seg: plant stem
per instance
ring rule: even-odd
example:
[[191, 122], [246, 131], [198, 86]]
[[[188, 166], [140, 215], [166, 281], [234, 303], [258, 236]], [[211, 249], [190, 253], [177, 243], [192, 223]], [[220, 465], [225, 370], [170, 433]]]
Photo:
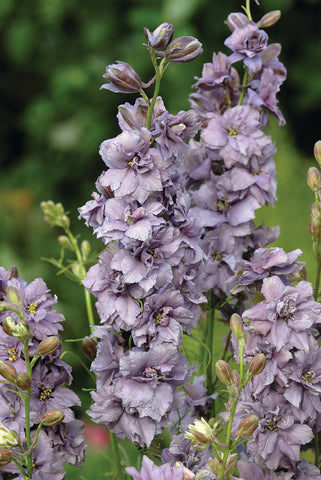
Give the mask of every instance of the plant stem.
[[[32, 444], [31, 440], [30, 423], [30, 408], [31, 386], [27, 392], [25, 396], [25, 423], [26, 435], [27, 451], [29, 450]], [[32, 379], [32, 371], [30, 363], [29, 352], [29, 338], [24, 341], [24, 353], [27, 373]], [[29, 478], [32, 479], [32, 450], [27, 455], [27, 469]]]
[[155, 85], [153, 97], [148, 109], [147, 117], [146, 122], [146, 127], [149, 131], [150, 129], [151, 123], [153, 110], [156, 102], [160, 87], [160, 83], [165, 67], [166, 58], [163, 58], [158, 67], [154, 52], [152, 52], [151, 55], [152, 61], [155, 69], [156, 75]]
[[241, 105], [245, 94], [245, 89], [248, 79], [248, 67], [245, 67], [245, 69], [243, 79], [241, 93], [238, 101], [238, 105]]
[[[208, 307], [206, 319], [206, 325], [205, 332], [206, 336], [205, 343], [207, 343], [209, 351], [212, 353], [213, 352], [214, 332], [214, 327], [215, 305], [215, 297], [212, 291], [210, 291], [208, 297]], [[211, 361], [206, 370], [207, 386], [208, 395], [212, 395], [213, 383], [213, 366]]]
[[117, 480], [118, 479], [122, 479], [123, 477], [123, 473], [121, 467], [121, 463], [120, 454], [118, 446], [118, 442], [116, 436], [112, 433], [110, 431], [110, 434], [111, 444], [114, 456], [116, 467]]
[[316, 301], [318, 301], [318, 297], [320, 284], [321, 268], [321, 259], [319, 254], [317, 251], [317, 265], [318, 263], [316, 277], [315, 282], [314, 293], [314, 297]]

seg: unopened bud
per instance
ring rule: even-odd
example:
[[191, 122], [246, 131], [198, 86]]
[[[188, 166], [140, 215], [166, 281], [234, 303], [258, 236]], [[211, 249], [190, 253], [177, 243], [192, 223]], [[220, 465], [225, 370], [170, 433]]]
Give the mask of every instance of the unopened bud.
[[10, 280], [14, 278], [18, 278], [18, 270], [16, 266], [15, 265], [11, 265], [8, 270], [7, 273], [7, 279]]
[[72, 245], [69, 239], [66, 235], [62, 235], [58, 237], [58, 241], [61, 246], [61, 247], [71, 249], [69, 250], [73, 250], [73, 249]]
[[310, 236], [313, 241], [318, 241], [321, 237], [321, 226], [320, 217], [312, 217], [309, 223], [308, 228]]
[[35, 356], [49, 355], [55, 352], [58, 347], [60, 344], [60, 338], [56, 336], [50, 336], [43, 340], [42, 340], [37, 349], [35, 353]]
[[70, 221], [69, 217], [65, 214], [64, 213], [61, 217], [61, 224], [62, 228], [67, 229], [69, 229], [70, 225]]
[[243, 28], [249, 23], [249, 19], [248, 18], [245, 14], [236, 12], [232, 12], [234, 13], [229, 14], [228, 19], [227, 17], [226, 23], [230, 30], [233, 31], [238, 28]]
[[82, 266], [77, 262], [76, 262], [72, 264], [71, 268], [74, 275], [80, 280], [81, 280], [84, 278], [85, 274], [83, 266]]
[[3, 466], [7, 465], [11, 462], [11, 458], [12, 459], [10, 450], [6, 449], [7, 448], [0, 447], [0, 467]]
[[106, 66], [106, 73], [102, 76], [107, 79], [109, 83], [103, 84], [100, 88], [106, 89], [116, 93], [132, 93], [137, 92], [141, 89], [143, 85], [141, 80], [131, 65], [121, 61], [117, 61], [116, 64], [113, 64]]
[[237, 433], [237, 437], [240, 438], [245, 438], [251, 436], [257, 428], [258, 426], [259, 420], [257, 416], [255, 415], [250, 415], [242, 419], [238, 427]]
[[18, 375], [16, 370], [12, 363], [9, 361], [0, 361], [0, 373], [4, 378], [10, 382], [10, 383], [15, 384]]
[[13, 430], [9, 430], [6, 426], [1, 423], [0, 424], [0, 447], [10, 448], [19, 444], [19, 437], [17, 433]]
[[313, 192], [317, 192], [320, 184], [321, 178], [321, 174], [319, 170], [315, 167], [311, 167], [308, 169], [307, 176], [307, 183], [309, 187]]
[[27, 323], [23, 321], [16, 324], [12, 317], [8, 316], [3, 320], [2, 327], [6, 334], [16, 337], [22, 340], [26, 339], [29, 335], [30, 331], [29, 327]]
[[266, 365], [266, 358], [264, 354], [260, 353], [253, 357], [250, 362], [249, 365], [248, 369], [249, 373], [253, 376], [255, 376], [261, 373], [264, 369]]
[[20, 389], [24, 391], [26, 391], [30, 389], [32, 382], [31, 378], [30, 377], [26, 372], [23, 372], [19, 374], [16, 380], [16, 386]]
[[175, 39], [171, 42], [164, 54], [167, 60], [172, 63], [185, 63], [193, 60], [199, 56], [203, 52], [202, 45], [196, 38], [189, 36], [182, 36]]
[[243, 322], [241, 317], [237, 313], [233, 313], [230, 319], [230, 327], [232, 331], [238, 339], [242, 338], [243, 334]]
[[320, 140], [316, 142], [314, 146], [314, 155], [315, 159], [321, 168], [321, 140]]
[[46, 426], [54, 426], [58, 424], [63, 420], [65, 416], [63, 412], [61, 410], [55, 409], [49, 409], [43, 416], [41, 420], [41, 424], [42, 423]]
[[222, 466], [222, 461], [215, 457], [216, 458], [211, 458], [207, 460], [207, 464], [209, 465], [213, 472], [217, 477], [220, 475]]
[[96, 357], [97, 349], [97, 344], [93, 338], [89, 337], [85, 337], [82, 341], [82, 349], [84, 353], [89, 359], [89, 360], [94, 361]]
[[218, 360], [215, 365], [216, 371], [218, 377], [221, 382], [227, 385], [231, 385], [233, 382], [233, 373], [231, 368], [228, 363], [223, 360]]
[[310, 212], [311, 218], [318, 218], [320, 217], [320, 213], [318, 207], [316, 203], [313, 203], [311, 206]]
[[281, 15], [281, 11], [280, 10], [277, 10], [266, 13], [257, 23], [257, 26], [260, 28], [266, 28], [272, 26], [280, 19]]
[[88, 260], [87, 259], [91, 251], [91, 246], [89, 242], [90, 241], [84, 240], [81, 243], [81, 250], [82, 256], [84, 260]]
[[147, 40], [152, 48], [161, 50], [165, 49], [173, 37], [174, 29], [173, 25], [169, 23], [165, 22], [159, 26], [151, 33], [148, 28], [144, 27], [144, 33]]
[[20, 291], [15, 287], [11, 285], [8, 285], [6, 295], [7, 293], [7, 297], [10, 302], [11, 303], [17, 305], [22, 305], [22, 297]]
[[45, 202], [43, 201], [40, 205], [43, 211], [45, 221], [51, 226], [56, 226], [64, 228], [69, 228], [70, 223], [69, 219], [65, 213], [62, 203], [55, 204], [53, 201], [50, 200]]

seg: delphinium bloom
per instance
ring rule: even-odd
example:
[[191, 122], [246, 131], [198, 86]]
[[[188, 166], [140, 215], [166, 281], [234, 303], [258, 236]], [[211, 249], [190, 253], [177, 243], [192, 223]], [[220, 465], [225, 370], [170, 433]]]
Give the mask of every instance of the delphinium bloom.
[[[94, 401], [89, 413], [94, 421], [103, 423], [120, 438], [128, 437], [141, 445], [150, 444], [155, 434], [168, 424], [171, 411], [179, 409], [184, 402], [184, 394], [176, 388], [189, 381], [194, 369], [183, 358], [180, 351], [183, 335], [196, 326], [200, 312], [199, 303], [206, 301], [201, 291], [204, 254], [197, 242], [204, 228], [191, 213], [191, 197], [181, 181], [177, 166], [189, 152], [188, 140], [198, 132], [200, 124], [194, 111], [181, 111], [175, 115], [168, 113], [160, 96], [150, 101], [141, 90], [143, 86], [128, 66], [120, 62], [106, 69], [109, 89], [122, 88], [124, 79], [131, 88], [140, 90], [144, 97], [136, 99], [134, 106], [127, 103], [120, 106], [117, 115], [121, 133], [114, 138], [103, 141], [100, 146], [100, 154], [108, 169], [101, 174], [96, 184], [98, 190], [87, 204], [79, 209], [80, 215], [106, 246], [97, 264], [90, 268], [82, 284], [97, 298], [97, 309], [102, 324], [97, 336], [99, 340], [96, 358], [91, 367], [97, 377], [97, 392], [91, 393]], [[165, 29], [145, 32], [147, 40], [153, 43], [145, 46], [151, 51], [155, 42], [164, 48], [157, 47], [157, 55], [164, 58], [160, 61], [178, 63], [191, 60], [201, 53], [200, 43], [191, 37], [183, 37], [170, 43], [168, 24]]]
[[160, 480], [184, 480], [183, 467], [172, 467], [168, 464], [164, 464], [159, 466], [156, 466], [151, 459], [144, 455], [143, 458], [141, 470], [139, 473], [136, 468], [132, 467], [127, 467], [126, 472], [135, 480], [147, 480], [152, 478], [156, 478]]
[[[64, 466], [65, 462], [80, 466], [84, 459], [84, 451], [85, 447], [82, 422], [75, 419], [72, 407], [80, 404], [78, 396], [68, 388], [72, 379], [70, 366], [61, 360], [61, 340], [58, 332], [63, 329], [61, 323], [65, 317], [53, 308], [57, 301], [50, 293], [42, 279], [36, 279], [29, 284], [18, 276], [17, 270], [11, 267], [7, 273], [2, 267], [0, 273], [1, 283], [0, 318], [2, 325], [0, 332], [0, 355], [2, 380], [0, 391], [0, 421], [3, 426], [16, 433], [20, 441], [21, 448], [29, 451], [32, 456], [32, 478], [46, 478], [61, 479], [65, 477]], [[22, 463], [20, 473], [13, 461], [0, 466], [0, 472], [17, 472], [19, 479], [26, 478], [20, 474], [23, 469], [29, 475], [30, 463]], [[14, 445], [10, 454], [21, 461], [21, 449]], [[51, 437], [59, 426], [60, 432], [59, 448]], [[32, 442], [36, 442], [31, 449]]]

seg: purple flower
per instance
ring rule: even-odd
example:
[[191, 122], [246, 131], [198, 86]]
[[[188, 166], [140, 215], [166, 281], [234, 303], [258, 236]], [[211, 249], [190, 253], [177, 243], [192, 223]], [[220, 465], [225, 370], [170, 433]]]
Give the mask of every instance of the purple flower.
[[229, 37], [225, 40], [224, 44], [233, 51], [232, 55], [230, 57], [230, 62], [233, 63], [242, 59], [251, 72], [258, 72], [262, 66], [262, 61], [261, 54], [267, 46], [268, 36], [265, 31], [258, 29], [257, 25], [252, 22], [250, 22], [241, 28], [236, 28]]
[[[136, 129], [139, 130], [146, 126], [148, 107], [145, 100], [140, 97], [135, 100], [134, 106], [128, 103], [128, 102], [118, 107], [118, 112], [117, 116], [119, 125], [122, 131], [126, 130], [131, 131]], [[153, 111], [151, 121], [151, 128], [153, 128], [157, 119], [162, 117], [165, 112], [167, 112], [164, 105], [162, 97], [157, 97]]]
[[100, 147], [100, 153], [104, 161], [109, 168], [100, 179], [100, 185], [105, 188], [110, 187], [116, 197], [121, 197], [130, 194], [142, 204], [152, 192], [158, 191], [162, 191], [162, 183], [168, 176], [165, 169], [165, 164], [158, 150], [154, 148], [150, 148], [150, 144], [152, 140], [152, 135], [145, 127], [140, 130], [124, 131], [114, 139], [104, 141]]
[[201, 137], [205, 142], [208, 147], [218, 150], [219, 154], [224, 160], [226, 167], [229, 168], [238, 163], [246, 166], [252, 155], [256, 155], [260, 157], [264, 148], [271, 142], [271, 139], [263, 133], [260, 118], [260, 112], [247, 105], [241, 105], [226, 110], [223, 115], [213, 114], [209, 121], [207, 127], [201, 131]]
[[84, 434], [85, 424], [80, 420], [73, 420], [68, 423], [62, 422], [56, 426], [46, 428], [46, 432], [49, 438], [54, 451], [63, 456], [64, 462], [80, 467], [84, 461], [85, 449], [85, 438]]
[[263, 279], [262, 293], [266, 300], [261, 302], [243, 313], [243, 317], [246, 323], [250, 324], [250, 329], [260, 335], [267, 336], [267, 340], [276, 346], [278, 352], [284, 344], [309, 353], [309, 337], [313, 332], [313, 328], [320, 323], [321, 316], [321, 305], [314, 301], [312, 287], [310, 283], [305, 281], [301, 281], [295, 286], [286, 286], [279, 277], [275, 276]]
[[144, 455], [143, 458], [141, 471], [139, 472], [133, 467], [128, 467], [124, 470], [135, 480], [149, 480], [154, 478], [158, 480], [184, 480], [183, 467], [172, 467], [168, 464], [164, 464], [157, 467], [148, 457]]

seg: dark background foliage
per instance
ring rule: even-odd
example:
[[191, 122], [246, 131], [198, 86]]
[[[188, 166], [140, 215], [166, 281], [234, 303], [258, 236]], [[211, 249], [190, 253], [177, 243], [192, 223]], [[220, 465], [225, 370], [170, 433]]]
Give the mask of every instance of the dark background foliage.
[[[61, 201], [71, 213], [73, 229], [92, 241], [91, 232], [77, 218], [77, 208], [89, 200], [96, 179], [105, 166], [97, 153], [99, 145], [104, 139], [116, 136], [119, 132], [116, 116], [118, 104], [136, 100], [134, 95], [123, 96], [99, 89], [106, 65], [121, 59], [131, 64], [146, 83], [153, 74], [148, 52], [142, 45], [144, 41], [143, 26], [152, 30], [165, 20], [175, 25], [175, 36], [194, 35], [204, 44], [204, 54], [191, 64], [171, 65], [160, 88], [168, 110], [172, 113], [189, 108], [188, 98], [195, 76], [200, 76], [203, 62], [211, 61], [212, 52], [221, 50], [229, 54], [223, 43], [229, 32], [224, 22], [229, 12], [240, 11], [241, 0], [51, 0], [0, 0], [0, 6], [0, 220], [0, 264], [7, 268], [13, 263], [19, 267], [20, 274], [28, 281], [42, 275], [49, 287], [61, 300], [60, 309], [66, 316], [66, 337], [76, 338], [86, 334], [86, 317], [81, 289], [55, 273], [53, 267], [40, 260], [41, 256], [60, 256], [56, 237], [60, 232], [52, 232], [44, 223], [39, 205], [42, 200]], [[307, 230], [309, 207], [314, 198], [305, 185], [305, 172], [313, 161], [312, 151], [314, 142], [321, 137], [321, 82], [320, 78], [321, 38], [320, 34], [321, 0], [261, 0], [260, 8], [252, 1], [253, 16], [256, 21], [269, 10], [280, 9], [283, 14], [278, 24], [268, 30], [271, 41], [283, 44], [281, 58], [288, 70], [288, 79], [279, 96], [281, 108], [288, 123], [282, 131], [272, 121], [272, 134], [277, 141], [278, 153], [276, 158], [279, 186], [279, 201], [275, 209], [263, 209], [258, 217], [272, 225], [281, 224], [280, 246], [287, 250], [296, 248], [311, 249]], [[78, 348], [72, 347], [68, 361], [74, 365], [77, 388], [87, 408], [89, 394], [82, 394], [80, 378], [82, 374], [78, 361], [72, 359]], [[307, 253], [305, 258], [314, 269], [313, 261]], [[102, 248], [97, 241], [96, 248]]]

